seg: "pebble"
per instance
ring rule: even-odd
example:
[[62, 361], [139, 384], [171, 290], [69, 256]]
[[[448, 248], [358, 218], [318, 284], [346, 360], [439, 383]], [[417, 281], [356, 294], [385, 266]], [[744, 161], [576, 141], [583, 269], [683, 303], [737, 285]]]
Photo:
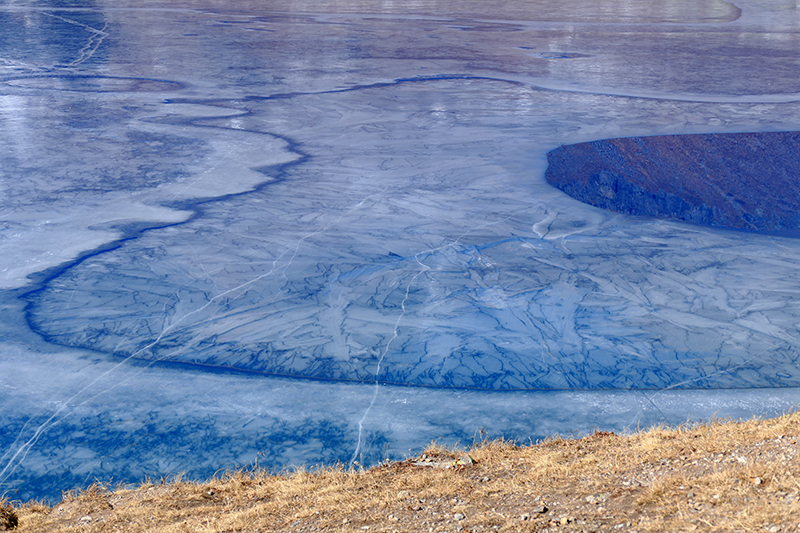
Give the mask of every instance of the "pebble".
[[463, 466], [469, 466], [474, 464], [474, 460], [468, 454], [464, 454], [466, 455], [463, 455], [458, 459], [457, 464]]
[[84, 516], [81, 518], [80, 519], [81, 522], [90, 522], [92, 521], [92, 517], [88, 515], [86, 516]]
[[545, 505], [541, 505], [541, 506], [534, 508], [532, 512], [535, 513], [539, 514], [543, 514], [547, 512], [549, 510]]
[[600, 493], [588, 496], [585, 499], [586, 502], [591, 504], [594, 503], [600, 503], [606, 499], [607, 499], [610, 494], [611, 493], [606, 492]]
[[454, 519], [458, 521], [463, 520], [466, 518], [464, 514], [460, 513], [455, 513], [453, 516]]

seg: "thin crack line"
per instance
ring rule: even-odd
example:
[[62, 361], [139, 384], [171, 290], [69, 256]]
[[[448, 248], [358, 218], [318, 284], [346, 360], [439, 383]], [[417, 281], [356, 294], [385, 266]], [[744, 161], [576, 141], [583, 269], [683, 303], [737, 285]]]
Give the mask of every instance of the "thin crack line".
[[391, 344], [398, 336], [399, 325], [406, 312], [405, 304], [409, 297], [411, 287], [419, 276], [431, 269], [418, 260], [420, 254], [416, 254], [415, 259], [422, 269], [413, 276], [406, 288], [405, 295], [401, 303], [401, 312], [395, 323], [392, 336], [386, 343], [382, 354], [377, 363], [375, 374], [374, 387], [374, 391], [370, 403], [358, 423], [358, 431], [357, 444], [349, 463], [349, 468], [353, 468], [362, 446], [364, 423], [375, 403], [379, 394], [380, 386], [379, 378], [382, 364], [389, 350]]

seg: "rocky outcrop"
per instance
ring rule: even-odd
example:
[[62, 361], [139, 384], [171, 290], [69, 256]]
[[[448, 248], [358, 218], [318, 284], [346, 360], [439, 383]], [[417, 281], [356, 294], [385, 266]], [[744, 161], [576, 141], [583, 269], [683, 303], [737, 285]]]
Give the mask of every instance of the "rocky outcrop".
[[580, 201], [616, 212], [644, 216], [665, 217], [702, 225], [772, 232], [800, 233], [800, 132], [762, 132], [752, 133], [680, 135], [609, 139], [563, 146], [548, 153], [547, 182]]

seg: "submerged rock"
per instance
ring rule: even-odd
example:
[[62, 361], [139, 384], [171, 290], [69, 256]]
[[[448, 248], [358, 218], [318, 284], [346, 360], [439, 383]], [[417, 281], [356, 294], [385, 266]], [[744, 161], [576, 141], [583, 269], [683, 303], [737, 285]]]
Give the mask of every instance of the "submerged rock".
[[756, 133], [678, 135], [609, 139], [563, 146], [548, 153], [547, 182], [575, 198], [591, 205], [626, 214], [670, 218], [702, 225], [791, 234], [800, 237], [800, 132], [762, 132]]

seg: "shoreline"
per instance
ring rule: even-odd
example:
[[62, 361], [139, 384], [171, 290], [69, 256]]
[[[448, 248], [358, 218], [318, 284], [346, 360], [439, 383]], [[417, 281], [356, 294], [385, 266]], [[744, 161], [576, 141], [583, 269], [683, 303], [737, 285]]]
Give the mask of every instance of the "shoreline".
[[85, 490], [65, 493], [65, 500], [52, 508], [37, 502], [19, 504], [12, 510], [19, 521], [18, 532], [107, 531], [230, 531], [576, 531], [731, 531], [740, 530], [793, 531], [800, 523], [800, 413], [794, 412], [770, 419], [728, 420], [669, 428], [661, 426], [629, 434], [597, 432], [579, 439], [550, 438], [524, 447], [504, 440], [484, 441], [468, 449], [430, 445], [422, 454], [402, 461], [388, 462], [364, 471], [339, 466], [273, 475], [257, 469], [230, 472], [202, 482], [187, 482], [178, 478], [146, 483], [134, 489], [97, 484]]

